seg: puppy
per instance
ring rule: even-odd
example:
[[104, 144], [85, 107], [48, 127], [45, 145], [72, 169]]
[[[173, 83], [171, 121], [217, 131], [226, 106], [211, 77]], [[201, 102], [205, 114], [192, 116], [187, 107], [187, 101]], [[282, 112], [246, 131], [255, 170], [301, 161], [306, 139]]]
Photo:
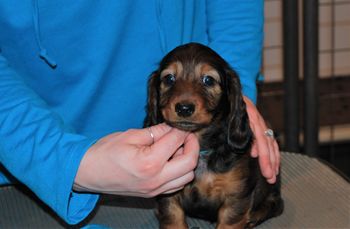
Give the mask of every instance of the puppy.
[[166, 55], [162, 60], [158, 69], [151, 76], [148, 83], [148, 91], [147, 114], [145, 121], [145, 126], [150, 126], [164, 122], [171, 126], [183, 130], [193, 132], [197, 135], [201, 149], [199, 161], [195, 173], [195, 179], [182, 190], [174, 194], [159, 196], [157, 214], [161, 228], [188, 228], [185, 218], [186, 214], [193, 217], [197, 217], [217, 223], [217, 228], [251, 228], [272, 217], [280, 215], [283, 210], [283, 201], [280, 194], [280, 178], [274, 185], [268, 184], [261, 174], [257, 159], [250, 157], [249, 152], [251, 148], [253, 137], [241, 91], [241, 87], [238, 76], [222, 58], [210, 48], [200, 44], [190, 43], [176, 48]]

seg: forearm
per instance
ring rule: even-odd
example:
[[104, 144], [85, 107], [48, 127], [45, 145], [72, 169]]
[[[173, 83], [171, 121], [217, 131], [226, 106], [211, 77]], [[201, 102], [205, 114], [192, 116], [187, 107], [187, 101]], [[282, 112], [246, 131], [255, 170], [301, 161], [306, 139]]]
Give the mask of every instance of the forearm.
[[[83, 136], [72, 133], [56, 113], [54, 113], [39, 96], [26, 85], [18, 74], [9, 67], [5, 58], [0, 55], [0, 127], [0, 162], [12, 175], [27, 186], [42, 200], [52, 208], [64, 219], [69, 223], [76, 223], [83, 219], [92, 209], [97, 199], [97, 196], [87, 195], [79, 195], [72, 193], [72, 189], [74, 178], [79, 166], [80, 161], [89, 147], [94, 141]], [[87, 205], [91, 209], [84, 209]]]

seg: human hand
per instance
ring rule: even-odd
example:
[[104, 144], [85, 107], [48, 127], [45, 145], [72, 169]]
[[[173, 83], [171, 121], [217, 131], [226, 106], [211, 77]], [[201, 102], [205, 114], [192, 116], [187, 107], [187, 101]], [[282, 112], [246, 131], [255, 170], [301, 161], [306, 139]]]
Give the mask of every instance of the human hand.
[[85, 191], [105, 193], [121, 195], [145, 197], [152, 197], [162, 193], [170, 193], [181, 189], [195, 177], [193, 171], [197, 164], [199, 149], [199, 144], [197, 139], [194, 134], [187, 133], [163, 124], [150, 127], [153, 138], [148, 129], [132, 129], [125, 132], [114, 133], [102, 138], [89, 149], [83, 158], [79, 167], [75, 180], [74, 189], [77, 191]]
[[268, 183], [272, 184], [276, 182], [276, 177], [279, 172], [280, 160], [280, 156], [279, 147], [274, 137], [266, 136], [264, 132], [268, 129], [265, 122], [263, 118], [252, 101], [248, 97], [242, 96], [246, 104], [246, 107], [250, 122], [250, 126], [254, 134], [255, 138], [252, 148], [251, 153], [251, 157], [259, 157], [260, 168], [264, 177], [267, 179]]

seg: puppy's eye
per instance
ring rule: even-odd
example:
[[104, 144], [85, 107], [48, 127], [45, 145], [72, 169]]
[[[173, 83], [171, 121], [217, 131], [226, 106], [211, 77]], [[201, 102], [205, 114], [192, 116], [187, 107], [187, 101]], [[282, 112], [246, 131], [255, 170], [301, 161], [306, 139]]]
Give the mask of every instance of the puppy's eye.
[[205, 74], [202, 78], [202, 81], [204, 85], [210, 87], [214, 85], [215, 84], [215, 80], [212, 76], [206, 75]]
[[165, 76], [164, 75], [163, 80], [164, 84], [168, 86], [173, 86], [175, 83], [176, 79], [175, 75], [171, 74], [169, 74]]

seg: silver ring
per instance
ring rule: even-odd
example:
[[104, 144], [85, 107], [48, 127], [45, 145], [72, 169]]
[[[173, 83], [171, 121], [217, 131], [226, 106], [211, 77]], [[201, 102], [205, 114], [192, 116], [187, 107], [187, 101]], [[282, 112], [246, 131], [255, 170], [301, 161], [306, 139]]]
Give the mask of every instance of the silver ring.
[[154, 144], [154, 135], [151, 129], [151, 127], [149, 127], [147, 128], [152, 139], [152, 144]]
[[269, 137], [274, 138], [274, 133], [272, 129], [267, 129], [267, 131], [266, 129], [264, 133], [265, 135], [265, 136]]

